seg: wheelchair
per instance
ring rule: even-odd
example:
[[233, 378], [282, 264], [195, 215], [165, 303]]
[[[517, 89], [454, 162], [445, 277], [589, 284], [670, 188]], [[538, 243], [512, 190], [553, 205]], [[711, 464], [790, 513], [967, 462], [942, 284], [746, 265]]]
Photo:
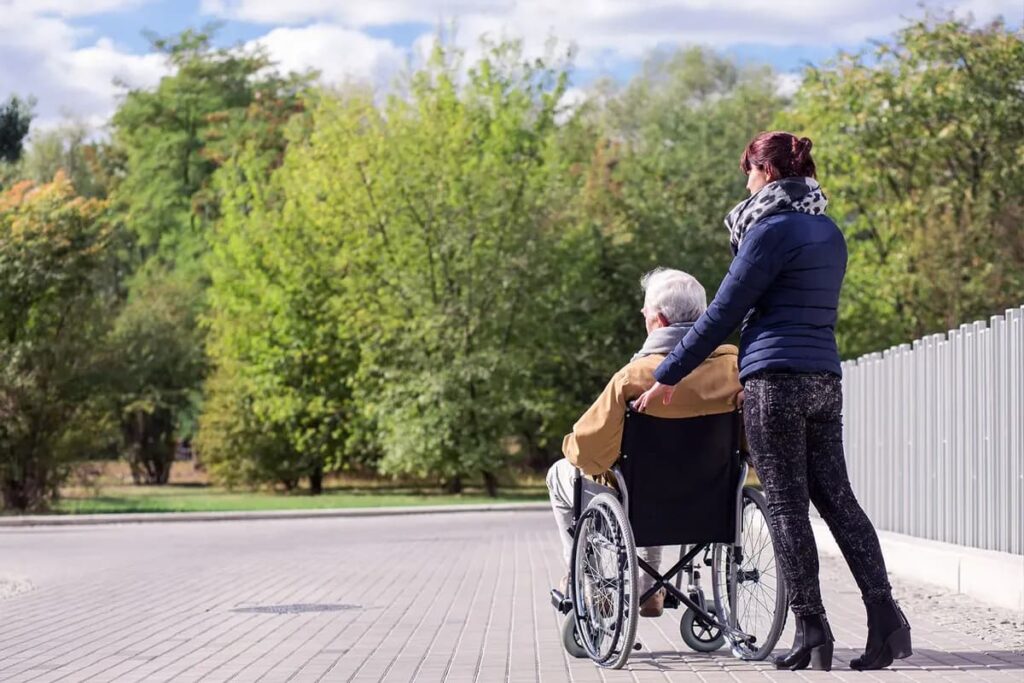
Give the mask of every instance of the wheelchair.
[[[562, 631], [563, 646], [572, 657], [588, 658], [601, 667], [615, 669], [624, 666], [632, 650], [642, 648], [636, 640], [639, 605], [664, 587], [666, 608], [686, 607], [679, 624], [682, 639], [693, 651], [712, 652], [728, 644], [733, 656], [746, 660], [763, 660], [774, 648], [784, 628], [788, 604], [786, 586], [775, 560], [775, 541], [764, 496], [758, 489], [745, 485], [749, 469], [740, 452], [741, 417], [739, 412], [680, 419], [660, 418], [627, 410], [619, 460], [613, 470], [615, 489], [585, 478], [578, 472], [575, 480], [569, 595], [551, 590], [553, 606], [566, 616]], [[663, 575], [637, 555], [637, 546], [681, 546], [679, 560]], [[639, 571], [651, 576], [654, 585], [640, 595]], [[710, 573], [711, 595], [709, 601], [701, 582], [704, 573]]]

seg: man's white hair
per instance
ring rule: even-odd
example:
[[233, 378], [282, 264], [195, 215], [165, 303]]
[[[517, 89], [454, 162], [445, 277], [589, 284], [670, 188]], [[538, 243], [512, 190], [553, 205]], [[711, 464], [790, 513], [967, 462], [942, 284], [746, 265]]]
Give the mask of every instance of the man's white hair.
[[694, 277], [683, 271], [659, 267], [645, 274], [640, 281], [645, 293], [644, 307], [648, 316], [661, 312], [670, 324], [695, 322], [707, 308], [706, 290]]

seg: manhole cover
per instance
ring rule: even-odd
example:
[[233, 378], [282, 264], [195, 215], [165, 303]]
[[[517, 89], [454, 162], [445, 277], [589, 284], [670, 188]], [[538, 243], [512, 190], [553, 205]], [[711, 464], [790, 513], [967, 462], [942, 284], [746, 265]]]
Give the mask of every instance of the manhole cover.
[[290, 614], [320, 612], [333, 612], [357, 609], [361, 609], [359, 605], [345, 604], [286, 604], [284, 605], [272, 605], [245, 607], [236, 608], [230, 611], [238, 613], [257, 613], [280, 614]]

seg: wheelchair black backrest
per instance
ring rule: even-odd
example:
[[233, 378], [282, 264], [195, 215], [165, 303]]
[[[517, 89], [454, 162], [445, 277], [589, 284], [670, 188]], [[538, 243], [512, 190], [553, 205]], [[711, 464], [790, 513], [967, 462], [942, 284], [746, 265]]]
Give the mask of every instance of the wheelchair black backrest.
[[736, 514], [742, 464], [740, 453], [740, 416], [738, 412], [679, 419], [660, 418], [627, 410], [618, 464], [626, 484], [630, 522], [637, 546], [733, 542], [736, 534]]

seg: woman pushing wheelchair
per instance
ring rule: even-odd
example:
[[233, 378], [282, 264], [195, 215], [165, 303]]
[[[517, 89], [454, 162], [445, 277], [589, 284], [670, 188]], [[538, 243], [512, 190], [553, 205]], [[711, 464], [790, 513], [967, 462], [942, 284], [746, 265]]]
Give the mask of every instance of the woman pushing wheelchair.
[[847, 251], [842, 231], [824, 213], [828, 201], [816, 180], [810, 140], [782, 132], [764, 132], [753, 139], [742, 154], [740, 167], [747, 174], [750, 197], [736, 205], [726, 217], [734, 259], [712, 303], [652, 373], [657, 382], [639, 397], [634, 407], [641, 412], [672, 403], [676, 385], [698, 368], [741, 322], [739, 376], [745, 395], [743, 417], [751, 457], [765, 492], [796, 624], [795, 642], [789, 652], [774, 659], [778, 669], [831, 668], [833, 638], [820, 595], [817, 551], [808, 514], [808, 502], [812, 501], [833, 534], [860, 589], [867, 610], [868, 632], [865, 653], [849, 662], [852, 669], [880, 669], [911, 654], [910, 624], [892, 597], [877, 534], [855, 497], [847, 477], [842, 440], [842, 393], [840, 360], [834, 334], [840, 290], [846, 269]]

